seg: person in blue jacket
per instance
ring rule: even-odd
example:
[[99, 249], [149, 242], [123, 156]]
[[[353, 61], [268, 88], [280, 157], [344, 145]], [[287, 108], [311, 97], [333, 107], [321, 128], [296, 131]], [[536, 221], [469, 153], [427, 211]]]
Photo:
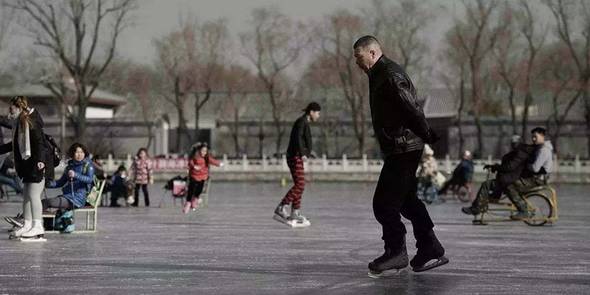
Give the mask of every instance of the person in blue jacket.
[[68, 210], [85, 206], [86, 202], [86, 198], [93, 184], [94, 172], [94, 168], [89, 157], [89, 154], [85, 146], [79, 143], [73, 143], [68, 150], [68, 155], [70, 158], [62, 176], [56, 181], [51, 181], [47, 183], [46, 188], [62, 188], [62, 195], [52, 198], [42, 200], [43, 209], [50, 208], [56, 208]]

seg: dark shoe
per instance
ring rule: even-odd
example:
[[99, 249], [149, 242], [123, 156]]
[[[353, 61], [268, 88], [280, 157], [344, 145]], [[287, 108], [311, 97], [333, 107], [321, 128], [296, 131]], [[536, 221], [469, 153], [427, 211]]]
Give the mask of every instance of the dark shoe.
[[393, 270], [394, 272], [398, 272], [408, 266], [408, 256], [406, 248], [405, 241], [402, 246], [398, 249], [386, 248], [384, 254], [369, 263], [368, 267], [369, 269], [369, 276], [373, 278], [378, 278], [382, 276], [387, 272]]
[[527, 219], [533, 216], [532, 215], [530, 212], [526, 211], [519, 211], [515, 214], [510, 216], [511, 219], [514, 220], [520, 220]]
[[480, 208], [472, 207], [464, 207], [460, 210], [464, 213], [468, 215], [477, 215], [481, 213], [479, 209]]
[[418, 250], [416, 255], [411, 259], [410, 264], [414, 272], [420, 272], [428, 270], [448, 263], [450, 261], [444, 255], [445, 251], [439, 241], [432, 230], [426, 233], [421, 235], [420, 234], [416, 235], [417, 241], [416, 245]]

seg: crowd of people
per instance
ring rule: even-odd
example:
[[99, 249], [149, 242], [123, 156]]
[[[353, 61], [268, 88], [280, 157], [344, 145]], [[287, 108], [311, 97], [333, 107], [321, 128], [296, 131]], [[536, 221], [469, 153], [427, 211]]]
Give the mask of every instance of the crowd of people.
[[[416, 91], [410, 78], [398, 64], [383, 55], [380, 43], [373, 36], [364, 36], [353, 45], [356, 64], [368, 75], [372, 122], [376, 138], [384, 158], [384, 164], [373, 196], [373, 212], [383, 231], [384, 253], [369, 263], [369, 276], [378, 277], [390, 270], [399, 270], [410, 265], [414, 271], [419, 272], [446, 264], [445, 250], [434, 231], [434, 225], [424, 204], [442, 202], [441, 196], [448, 192], [472, 186], [474, 167], [471, 151], [463, 151], [462, 158], [447, 180], [439, 168], [432, 145], [438, 140], [438, 136], [430, 126], [416, 98]], [[57, 180], [53, 180], [53, 169], [56, 162], [49, 152], [41, 115], [28, 102], [25, 96], [17, 96], [11, 100], [8, 119], [2, 125], [12, 130], [11, 142], [0, 145], [0, 154], [10, 153], [14, 161], [14, 169], [8, 160], [2, 165], [0, 181], [23, 195], [22, 214], [6, 218], [14, 227], [10, 236], [25, 241], [33, 240], [40, 241], [45, 240], [42, 212], [52, 207], [63, 213], [85, 206], [95, 178], [107, 181], [111, 207], [119, 207], [120, 198], [129, 206], [138, 207], [142, 192], [145, 208], [150, 206], [149, 185], [154, 183], [154, 166], [146, 148], [139, 148], [129, 170], [122, 165], [109, 177], [97, 156], [92, 157], [90, 151], [81, 143], [73, 143], [67, 151], [68, 160], [63, 173]], [[519, 211], [511, 217], [519, 220], [531, 216], [522, 194], [532, 187], [545, 184], [552, 169], [552, 146], [543, 128], [537, 127], [531, 133], [532, 144], [526, 144], [518, 137], [513, 137], [511, 151], [503, 157], [501, 163], [483, 167], [497, 173], [496, 178], [483, 182], [471, 206], [461, 209], [466, 214], [477, 215], [487, 210], [487, 205], [505, 193]], [[301, 212], [303, 194], [305, 186], [304, 161], [313, 156], [310, 124], [319, 120], [321, 106], [313, 101], [303, 110], [303, 114], [294, 122], [287, 151], [287, 164], [293, 180], [293, 186], [275, 208], [273, 218], [294, 227], [310, 226], [310, 222]], [[187, 168], [188, 188], [182, 210], [184, 214], [199, 207], [200, 197], [210, 176], [209, 167], [224, 165], [209, 154], [208, 144], [198, 143], [192, 147]], [[406, 231], [401, 216], [411, 220], [417, 249], [416, 255], [409, 261], [406, 245]], [[43, 189], [61, 189], [61, 195], [41, 200]]]

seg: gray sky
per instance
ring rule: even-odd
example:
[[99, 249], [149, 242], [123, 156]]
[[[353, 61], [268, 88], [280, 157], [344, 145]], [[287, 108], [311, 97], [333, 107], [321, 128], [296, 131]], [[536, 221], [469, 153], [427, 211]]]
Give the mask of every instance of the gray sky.
[[[142, 63], [152, 63], [155, 58], [155, 50], [151, 40], [162, 36], [173, 30], [177, 29], [180, 15], [192, 14], [200, 21], [216, 19], [222, 17], [227, 19], [230, 32], [235, 36], [247, 26], [253, 8], [270, 5], [275, 5], [285, 14], [297, 20], [305, 21], [318, 20], [323, 16], [341, 8], [357, 9], [370, 1], [356, 0], [165, 0], [139, 0], [139, 10], [134, 12], [134, 25], [122, 33], [117, 51], [120, 56]], [[436, 47], [449, 24], [452, 16], [447, 12], [429, 27], [427, 34], [432, 46]], [[15, 56], [22, 51], [23, 46], [30, 42], [23, 37], [13, 36], [11, 40], [13, 45], [3, 55]], [[455, 1], [434, 0], [435, 3], [452, 3]]]
[[[128, 29], [122, 37], [120, 42], [119, 53], [136, 61], [140, 62], [153, 61], [155, 52], [152, 43], [153, 38], [162, 36], [178, 27], [179, 16], [189, 11], [201, 21], [214, 19], [222, 17], [228, 20], [230, 32], [235, 35], [247, 26], [253, 8], [269, 5], [276, 5], [285, 14], [297, 20], [306, 21], [317, 19], [340, 8], [348, 8], [355, 9], [370, 1], [354, 0], [298, 0], [294, 1], [288, 0], [169, 0], [165, 1], [151, 0], [141, 0], [139, 9], [135, 14], [135, 27]], [[429, 39], [434, 43], [431, 45], [437, 45], [449, 24], [451, 15], [447, 13], [446, 17], [439, 18], [435, 24], [431, 25], [428, 31]], [[448, 1], [440, 0], [435, 2], [450, 2]]]
[[[296, 20], [307, 22], [311, 20], [318, 20], [323, 16], [341, 8], [349, 8], [353, 10], [370, 4], [370, 0], [164, 0], [139, 0], [139, 9], [134, 12], [134, 25], [125, 31], [118, 42], [118, 54], [124, 58], [129, 58], [136, 62], [151, 64], [155, 61], [155, 50], [151, 40], [162, 36], [178, 28], [180, 16], [192, 14], [200, 21], [216, 19], [222, 17], [227, 19], [230, 33], [235, 36], [246, 28], [253, 8], [270, 5], [275, 5], [285, 14]], [[457, 0], [429, 0], [436, 6], [444, 6], [448, 8], [435, 10], [437, 17], [425, 30], [425, 36], [431, 49], [431, 54], [425, 59], [433, 61], [435, 70], [439, 68], [437, 55], [442, 45], [442, 40], [454, 17], [461, 14], [462, 6], [461, 2]], [[16, 57], [28, 42], [22, 37], [12, 37], [12, 47], [1, 55]]]

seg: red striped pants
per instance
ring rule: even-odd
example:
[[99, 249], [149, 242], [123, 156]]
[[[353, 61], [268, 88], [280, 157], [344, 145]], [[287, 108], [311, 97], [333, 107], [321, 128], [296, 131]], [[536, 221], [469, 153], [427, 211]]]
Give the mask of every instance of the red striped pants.
[[301, 202], [305, 184], [304, 169], [303, 159], [297, 155], [296, 157], [288, 158], [287, 161], [288, 166], [293, 179], [294, 184], [292, 188], [288, 191], [286, 195], [283, 199], [281, 205], [292, 204], [292, 209], [299, 209], [301, 205]]

